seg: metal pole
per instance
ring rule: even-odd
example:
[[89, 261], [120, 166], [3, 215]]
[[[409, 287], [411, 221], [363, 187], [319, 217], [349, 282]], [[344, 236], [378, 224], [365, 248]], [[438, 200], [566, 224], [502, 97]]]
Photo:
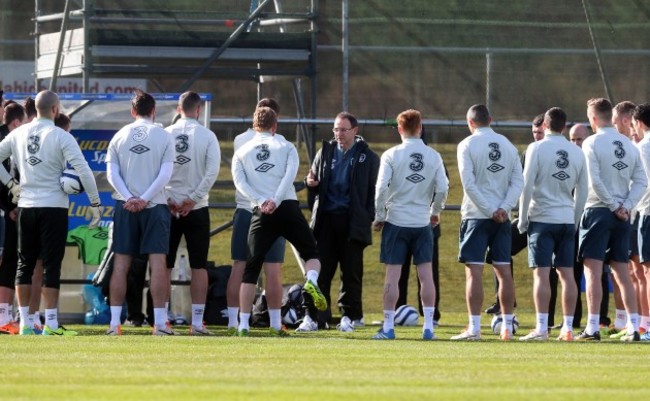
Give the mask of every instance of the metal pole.
[[184, 92], [190, 89], [190, 88], [203, 74], [219, 57], [241, 34], [245, 32], [247, 28], [262, 12], [262, 10], [273, 0], [264, 0], [251, 14], [230, 36], [219, 48], [215, 50], [205, 63], [180, 87], [179, 92]]
[[491, 111], [491, 80], [492, 58], [492, 54], [489, 50], [486, 53], [486, 84], [485, 103], [486, 107]]
[[40, 0], [35, 0], [35, 17], [34, 22], [35, 26], [34, 35], [34, 44], [35, 66], [36, 72], [34, 76], [34, 88], [35, 88], [34, 92], [39, 92], [38, 66], [38, 60], [40, 52], [39, 49], [39, 38], [40, 34], [38, 17], [40, 16]]
[[91, 70], [92, 63], [90, 59], [91, 55], [90, 48], [90, 35], [89, 16], [91, 5], [92, 0], [83, 0], [82, 6], [83, 8], [83, 18], [82, 22], [83, 26], [84, 44], [84, 50], [83, 83], [82, 92], [87, 93], [90, 87], [89, 82], [91, 73], [90, 68]]
[[60, 30], [59, 42], [56, 56], [55, 63], [49, 88], [50, 91], [55, 91], [57, 79], [60, 72], [62, 55], [64, 42], [66, 34], [66, 31], [69, 19], [69, 0], [66, 0], [64, 8], [64, 12], [63, 19]]
[[342, 111], [348, 111], [349, 105], [349, 49], [348, 47], [349, 43], [349, 31], [348, 27], [349, 17], [349, 0], [342, 0]]
[[610, 86], [606, 75], [605, 68], [602, 62], [601, 54], [600, 49], [596, 35], [592, 28], [589, 11], [588, 10], [589, 6], [587, 0], [582, 0], [582, 4], [584, 11], [587, 24], [594, 51], [596, 57], [597, 63], [606, 94], [607, 98], [613, 103], [615, 102], [611, 92]]

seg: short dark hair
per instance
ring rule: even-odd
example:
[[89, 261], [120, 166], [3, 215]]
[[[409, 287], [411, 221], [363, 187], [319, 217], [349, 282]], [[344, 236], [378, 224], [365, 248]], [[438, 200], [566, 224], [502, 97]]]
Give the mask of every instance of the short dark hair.
[[593, 98], [588, 100], [587, 104], [588, 110], [592, 110], [596, 116], [600, 119], [607, 121], [611, 121], [612, 117], [612, 112], [613, 108], [611, 103], [608, 99], [602, 98]]
[[33, 117], [37, 115], [35, 99], [32, 98], [32, 97], [28, 97], [24, 99], [23, 104], [27, 117], [29, 118]]
[[565, 112], [561, 108], [557, 107], [553, 107], [547, 111], [544, 115], [543, 121], [550, 130], [554, 132], [562, 132], [566, 125], [567, 116]]
[[631, 117], [634, 112], [636, 108], [636, 106], [633, 102], [629, 101], [623, 101], [614, 106], [614, 110], [620, 115], [625, 115], [629, 117]]
[[532, 124], [535, 127], [539, 127], [544, 123], [545, 115], [544, 113], [538, 115], [533, 119]]
[[280, 112], [280, 108], [279, 104], [276, 99], [272, 98], [262, 98], [257, 104], [256, 108], [263, 107], [267, 107], [272, 109], [276, 114], [276, 117]]
[[71, 124], [71, 120], [69, 116], [67, 114], [63, 113], [57, 113], [59, 114], [55, 117], [54, 122], [55, 126], [56, 126], [65, 130]]
[[491, 119], [490, 113], [488, 109], [485, 105], [480, 104], [476, 104], [471, 106], [468, 110], [467, 114], [467, 118], [472, 121], [478, 126], [482, 127], [485, 126], [489, 126]]
[[155, 99], [149, 94], [139, 89], [136, 89], [131, 100], [132, 108], [138, 116], [145, 117], [151, 116], [155, 108]]
[[355, 116], [352, 114], [348, 112], [341, 112], [337, 114], [336, 119], [346, 119], [350, 122], [351, 128], [355, 128], [358, 126], [358, 122]]
[[194, 92], [189, 91], [182, 94], [179, 98], [179, 105], [182, 111], [188, 113], [186, 112], [194, 111], [201, 103], [201, 96]]
[[259, 131], [267, 131], [271, 129], [277, 122], [277, 115], [274, 110], [269, 107], [257, 107], [254, 113], [253, 120], [253, 128]]
[[23, 106], [19, 104], [14, 102], [4, 107], [4, 111], [3, 116], [2, 123], [7, 125], [11, 123], [17, 119], [22, 122], [26, 116], [25, 110]]
[[633, 114], [633, 118], [638, 121], [641, 121], [645, 126], [650, 128], [650, 104], [646, 103], [638, 105], [637, 105], [635, 109]]

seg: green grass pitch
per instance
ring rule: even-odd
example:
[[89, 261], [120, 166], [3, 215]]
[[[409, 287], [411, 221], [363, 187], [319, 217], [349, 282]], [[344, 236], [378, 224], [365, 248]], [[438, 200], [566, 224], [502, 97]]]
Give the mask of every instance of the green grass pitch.
[[[288, 338], [268, 338], [264, 329], [254, 329], [250, 338], [227, 337], [223, 327], [212, 327], [215, 337], [151, 337], [147, 329], [125, 328], [123, 337], [105, 337], [101, 326], [75, 326], [83, 335], [67, 338], [0, 336], [0, 361], [2, 365], [0, 392], [3, 400], [289, 400], [496, 400], [511, 399], [567, 400], [630, 399], [643, 398], [647, 390], [647, 374], [640, 366], [649, 349], [645, 343], [623, 344], [608, 340], [599, 344], [546, 342], [542, 343], [499, 342], [484, 324], [482, 341], [475, 343], [456, 343], [446, 340], [462, 328], [455, 326], [444, 326], [437, 329], [438, 341], [426, 342], [420, 340], [421, 327], [396, 328], [396, 341], [378, 341], [369, 339], [378, 327], [368, 326], [353, 333], [342, 333], [332, 330], [292, 336]], [[180, 334], [187, 334], [187, 328], [179, 328]]]

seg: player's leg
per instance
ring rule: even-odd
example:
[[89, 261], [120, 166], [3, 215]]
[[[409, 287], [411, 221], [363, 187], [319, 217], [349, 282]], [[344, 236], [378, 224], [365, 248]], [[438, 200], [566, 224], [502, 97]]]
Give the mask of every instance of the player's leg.
[[206, 269], [210, 243], [210, 219], [208, 207], [204, 207], [190, 212], [185, 218], [183, 231], [187, 242], [188, 257], [191, 270], [191, 279], [190, 288], [192, 317], [191, 322], [191, 330], [192, 334], [203, 335], [209, 334], [203, 323], [203, 320], [208, 287], [208, 274]]
[[232, 267], [230, 276], [227, 285], [228, 330], [229, 334], [233, 335], [236, 334], [238, 325], [239, 303], [239, 292], [246, 263], [248, 248], [248, 235], [252, 213], [244, 209], [236, 209], [233, 218], [233, 227], [231, 239], [231, 249]]
[[458, 259], [464, 266], [466, 281], [465, 291], [469, 322], [467, 330], [456, 336], [451, 337], [451, 340], [476, 340], [480, 339], [480, 331], [481, 309], [484, 295], [482, 281], [483, 263], [488, 245], [488, 238], [489, 234], [485, 228], [490, 225], [490, 220], [484, 219], [468, 219], [462, 221], [459, 232], [459, 255]]
[[39, 254], [42, 259], [43, 265], [43, 295], [45, 310], [45, 325], [43, 328], [43, 335], [76, 335], [77, 333], [71, 330], [67, 330], [58, 323], [58, 307], [61, 271], [61, 267], [65, 252], [66, 241], [68, 229], [68, 212], [67, 208], [42, 208], [41, 213], [40, 236], [41, 240]]

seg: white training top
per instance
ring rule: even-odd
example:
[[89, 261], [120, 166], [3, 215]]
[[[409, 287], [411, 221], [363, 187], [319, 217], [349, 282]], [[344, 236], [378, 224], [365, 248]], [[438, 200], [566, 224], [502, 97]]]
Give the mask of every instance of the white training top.
[[606, 207], [613, 212], [622, 205], [630, 212], [637, 204], [644, 192], [648, 181], [641, 162], [639, 150], [628, 138], [621, 134], [614, 127], [605, 127], [597, 130], [595, 134], [590, 136], [583, 141], [582, 149], [586, 158], [589, 177], [589, 190], [586, 204], [586, 208]]
[[[234, 153], [243, 145], [249, 141], [254, 138], [257, 133], [253, 128], [248, 128], [246, 131], [236, 136], [234, 140]], [[236, 189], [235, 195], [236, 207], [238, 209], [244, 209], [250, 212], [252, 211], [250, 199], [249, 199], [238, 190]], [[277, 133], [274, 136], [280, 139], [286, 140], [285, 137]]]
[[[91, 204], [99, 204], [100, 200], [94, 176], [85, 159], [75, 138], [69, 133], [55, 126], [53, 120], [42, 118], [35, 118], [32, 122], [21, 126], [11, 132], [0, 144], [0, 160], [4, 160], [11, 156], [16, 164], [20, 175], [21, 192], [18, 207], [52, 207], [69, 208], [68, 195], [61, 190], [60, 179], [67, 162], [77, 171]], [[11, 178], [5, 168], [0, 168], [0, 181], [6, 184]]]
[[[646, 174], [646, 178], [650, 183], [650, 131], [646, 131], [644, 137], [640, 142], [636, 144], [640, 152], [640, 156], [643, 168]], [[637, 206], [636, 210], [643, 215], [650, 215], [650, 190], [646, 185], [646, 190]]]
[[[142, 197], [152, 185], [159, 185], [156, 181], [164, 163], [173, 163], [175, 156], [174, 141], [172, 136], [162, 128], [154, 125], [152, 121], [144, 118], [137, 118], [134, 122], [125, 126], [117, 132], [110, 142], [107, 153], [107, 165], [110, 169], [110, 163], [119, 166], [119, 176], [124, 182], [131, 195], [137, 197]], [[164, 188], [167, 181], [148, 199], [151, 204], [168, 204]], [[114, 199], [126, 201], [124, 194], [117, 189], [113, 195]]]
[[510, 142], [506, 137], [495, 132], [490, 127], [479, 127], [472, 134], [459, 143], [457, 150], [458, 167], [464, 191], [461, 209], [462, 219], [492, 219], [493, 213], [500, 208], [509, 213], [514, 208], [523, 188], [523, 177], [521, 163], [517, 149]]
[[279, 135], [274, 135], [268, 132], [260, 132], [239, 148], [235, 153], [232, 160], [232, 169], [233, 179], [237, 190], [250, 200], [250, 207], [261, 206], [264, 201], [271, 199], [278, 207], [282, 201], [289, 199], [297, 200], [293, 182], [296, 176], [299, 165], [298, 153], [294, 145]]
[[402, 138], [403, 143], [389, 149], [382, 154], [380, 164], [375, 194], [375, 206], [376, 210], [375, 221], [381, 222], [386, 221], [400, 227], [422, 227], [430, 224], [430, 217], [439, 214], [444, 207], [448, 192], [449, 184], [444, 168], [442, 159], [438, 152], [424, 144], [420, 138]]
[[172, 135], [176, 143], [175, 147], [176, 155], [172, 176], [168, 184], [167, 194], [174, 202], [179, 203], [188, 198], [196, 202], [194, 209], [208, 207], [209, 193], [219, 173], [221, 158], [219, 143], [214, 132], [203, 126], [196, 119], [186, 118], [180, 118], [176, 123], [165, 130]]
[[583, 211], [588, 189], [588, 176], [584, 154], [579, 147], [567, 140], [561, 133], [557, 133], [547, 130], [544, 139], [529, 145], [526, 151], [524, 173], [524, 187], [519, 204], [519, 230], [522, 234], [527, 231], [529, 221], [552, 224], [573, 224], [578, 225]]

